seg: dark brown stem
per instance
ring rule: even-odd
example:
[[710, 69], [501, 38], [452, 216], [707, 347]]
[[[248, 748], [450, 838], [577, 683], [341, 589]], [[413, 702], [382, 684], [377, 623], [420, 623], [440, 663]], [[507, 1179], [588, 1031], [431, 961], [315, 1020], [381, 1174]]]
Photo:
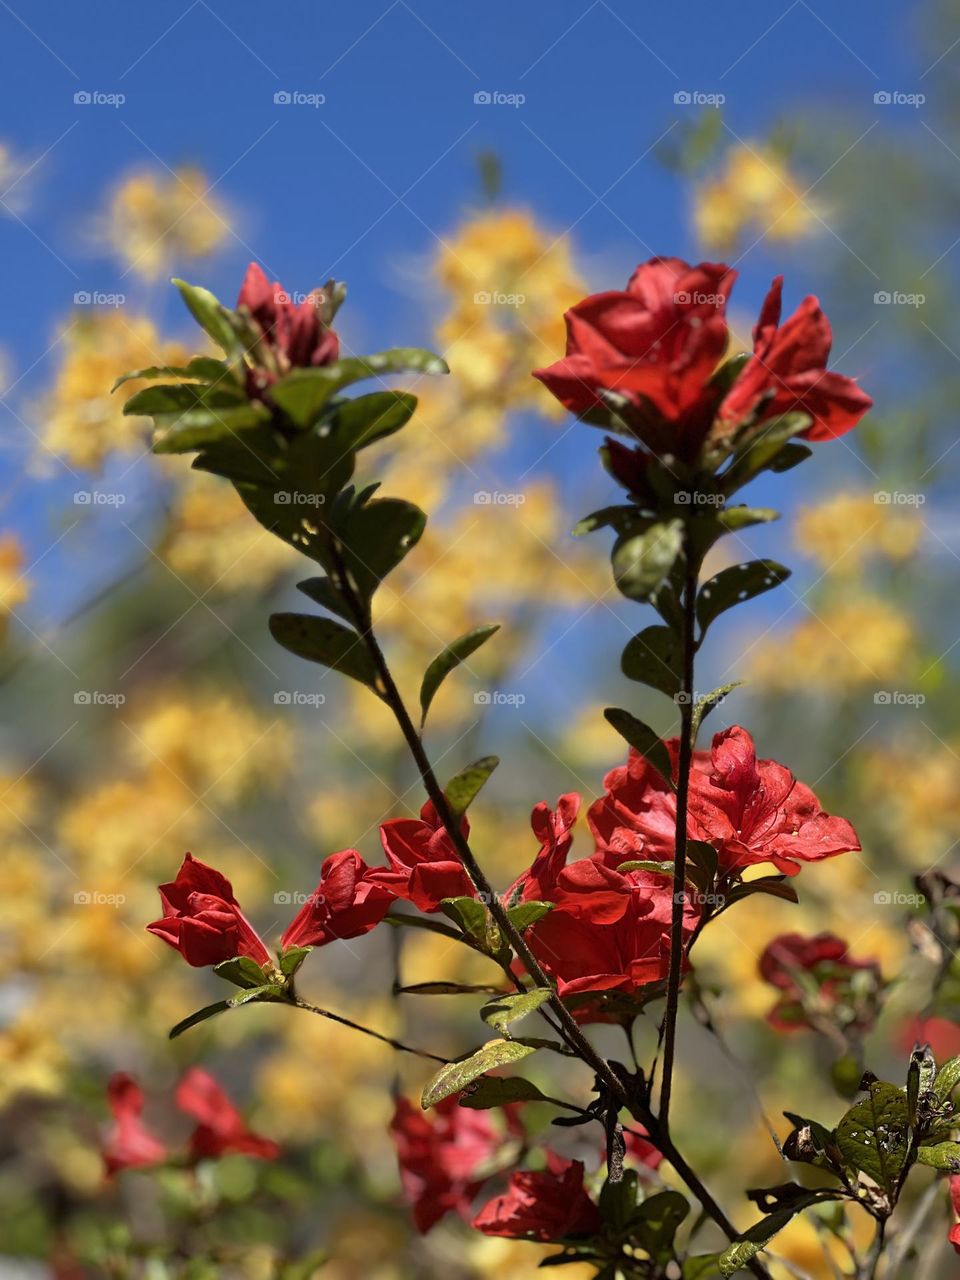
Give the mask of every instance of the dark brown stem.
[[395, 1050], [447, 1065], [449, 1060], [438, 1055], [405, 1044], [346, 1018], [314, 1005], [296, 996], [291, 1002], [296, 1007], [325, 1018], [338, 1024], [360, 1032], [389, 1046]]
[[683, 667], [678, 700], [680, 704], [681, 723], [678, 768], [675, 849], [669, 966], [664, 1020], [662, 1080], [660, 1094], [659, 1119], [664, 1131], [668, 1128], [676, 1044], [676, 1033], [683, 962], [683, 928], [686, 897], [687, 825], [689, 784], [693, 747], [695, 628], [695, 606], [698, 571], [691, 552], [689, 530], [685, 535], [686, 571], [682, 602], [683, 621], [681, 637]]

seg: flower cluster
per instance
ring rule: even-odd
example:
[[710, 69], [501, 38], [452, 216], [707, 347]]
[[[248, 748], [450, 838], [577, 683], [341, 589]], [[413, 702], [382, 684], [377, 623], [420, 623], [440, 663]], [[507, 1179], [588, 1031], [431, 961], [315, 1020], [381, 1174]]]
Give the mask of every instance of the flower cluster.
[[870, 1029], [876, 1016], [882, 983], [876, 960], [855, 958], [842, 938], [826, 933], [810, 936], [791, 933], [777, 936], [766, 946], [759, 960], [759, 976], [778, 990], [778, 998], [766, 1019], [775, 1029], [787, 1031], [804, 1028], [823, 1029], [824, 1025], [838, 1025], [844, 1031], [864, 1032]]
[[192, 1164], [234, 1152], [272, 1161], [280, 1154], [276, 1143], [251, 1131], [240, 1113], [214, 1079], [204, 1070], [195, 1067], [187, 1070], [178, 1084], [175, 1093], [175, 1102], [178, 1109], [193, 1118], [195, 1125], [184, 1152], [174, 1152], [148, 1128], [142, 1117], [145, 1099], [139, 1084], [130, 1074], [116, 1073], [108, 1082], [107, 1097], [114, 1123], [103, 1142], [102, 1153], [107, 1176], [112, 1176], [125, 1169], [154, 1167], [171, 1162]]

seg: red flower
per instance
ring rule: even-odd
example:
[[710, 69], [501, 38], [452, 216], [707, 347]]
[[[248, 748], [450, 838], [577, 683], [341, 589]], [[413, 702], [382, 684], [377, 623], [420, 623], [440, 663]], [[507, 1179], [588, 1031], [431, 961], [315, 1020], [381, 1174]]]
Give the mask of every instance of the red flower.
[[[258, 367], [258, 374], [266, 375], [259, 385], [259, 389], [294, 367], [315, 367], [331, 363], [339, 357], [339, 341], [335, 332], [327, 327], [323, 320], [321, 310], [323, 299], [319, 291], [314, 291], [298, 304], [293, 301], [278, 282], [270, 283], [261, 268], [255, 263], [250, 263], [238, 297], [237, 308], [247, 308], [260, 332], [262, 345], [269, 349], [277, 368], [276, 373]], [[258, 354], [255, 349], [251, 354], [255, 361]]]
[[960, 1026], [950, 1019], [936, 1016], [924, 1018], [918, 1016], [908, 1020], [897, 1037], [897, 1046], [909, 1053], [916, 1044], [928, 1044], [937, 1060], [943, 1061], [960, 1055]]
[[624, 292], [606, 292], [586, 298], [566, 312], [567, 348], [565, 359], [533, 373], [571, 412], [581, 415], [601, 405], [601, 389], [624, 395], [646, 420], [636, 433], [654, 451], [666, 450], [694, 458], [711, 424], [718, 393], [708, 385], [729, 341], [724, 308], [737, 273], [720, 264], [703, 263], [694, 267], [679, 259], [657, 257], [637, 267]]
[[260, 965], [271, 963], [271, 958], [263, 942], [241, 912], [229, 881], [217, 871], [187, 854], [174, 882], [159, 886], [164, 916], [146, 927], [178, 951], [192, 967], [215, 965], [237, 956], [248, 956]]
[[282, 948], [320, 946], [336, 940], [357, 937], [370, 931], [382, 920], [393, 899], [393, 894], [369, 879], [369, 869], [356, 850], [347, 850], [330, 855], [322, 865], [320, 882], [282, 936]]
[[163, 1162], [169, 1157], [166, 1146], [148, 1130], [141, 1119], [145, 1097], [133, 1077], [125, 1073], [116, 1073], [109, 1080], [107, 1090], [108, 1103], [114, 1118], [114, 1123], [103, 1146], [103, 1157], [107, 1175], [111, 1176], [124, 1169], [153, 1166]]
[[[952, 1175], [949, 1179], [949, 1193], [952, 1212], [955, 1217], [960, 1217], [960, 1175]], [[960, 1221], [956, 1221], [948, 1233], [948, 1239], [957, 1253], [960, 1253]]]
[[[715, 735], [710, 752], [696, 751], [690, 781], [688, 836], [711, 844], [718, 850], [721, 872], [730, 876], [747, 866], [770, 862], [783, 874], [796, 875], [802, 863], [861, 849], [853, 827], [844, 819], [825, 815], [812, 791], [793, 777], [791, 771], [771, 760], [757, 760], [753, 741], [746, 729], [736, 726]], [[609, 866], [629, 859], [673, 860], [676, 799], [665, 779], [633, 750], [626, 765], [611, 771], [605, 778], [606, 793], [588, 812], [588, 821]], [[676, 774], [678, 747], [677, 739], [667, 743]]]
[[[473, 895], [475, 890], [447, 833], [440, 822], [432, 803], [428, 802], [421, 811], [421, 819], [393, 819], [381, 825], [380, 838], [389, 864], [389, 868], [374, 868], [368, 874], [370, 881], [387, 889], [396, 897], [413, 902], [421, 912], [438, 911], [443, 898]], [[461, 827], [466, 835], [469, 828], [465, 818]]]
[[[595, 856], [574, 862], [559, 875], [554, 898], [556, 905], [550, 913], [532, 926], [527, 936], [536, 957], [556, 983], [561, 996], [617, 991], [630, 997], [667, 977], [673, 893], [671, 876], [637, 869], [622, 874]], [[699, 908], [689, 899], [684, 906], [684, 941], [689, 941], [699, 916]], [[587, 1002], [575, 1010], [582, 1021], [603, 1019], [602, 1007]]]
[[811, 789], [796, 780], [789, 770], [771, 760], [757, 760], [753, 739], [745, 729], [735, 726], [715, 735], [710, 754], [698, 753], [691, 779], [690, 810], [690, 834], [711, 844], [719, 851], [721, 867], [725, 872], [768, 861], [787, 876], [800, 872], [800, 862], [818, 860], [862, 848], [852, 826], [844, 819], [825, 815]]
[[[492, 1121], [490, 1112], [460, 1107], [455, 1096], [440, 1101], [429, 1116], [402, 1097], [398, 1097], [390, 1131], [397, 1150], [402, 1185], [405, 1197], [412, 1207], [415, 1226], [424, 1234], [448, 1212], [455, 1211], [467, 1218], [476, 1193], [495, 1170], [495, 1163], [504, 1151], [504, 1134]], [[523, 1132], [513, 1107], [500, 1109], [505, 1113], [508, 1133], [518, 1137]]]
[[277, 1158], [281, 1150], [276, 1143], [249, 1131], [242, 1116], [213, 1078], [204, 1070], [195, 1067], [189, 1069], [178, 1084], [175, 1097], [177, 1106], [199, 1122], [190, 1140], [190, 1152], [193, 1159], [215, 1158], [228, 1153], [238, 1153], [269, 1160]]
[[583, 1186], [584, 1168], [582, 1162], [564, 1160], [550, 1151], [546, 1172], [517, 1171], [513, 1174], [506, 1192], [488, 1202], [473, 1219], [473, 1226], [485, 1234], [532, 1240], [543, 1243], [558, 1242], [569, 1238], [593, 1235], [601, 1229], [602, 1221], [599, 1210], [587, 1194]]
[[[859, 960], [851, 955], [846, 942], [835, 935], [824, 933], [809, 937], [791, 933], [778, 936], [769, 943], [760, 957], [759, 970], [761, 977], [783, 993], [767, 1017], [767, 1021], [778, 1030], [790, 1030], [813, 1025], [812, 1017], [818, 1014], [829, 1018], [842, 1006], [849, 1010], [845, 1025], [867, 1030], [876, 1016], [876, 1000], [881, 984], [879, 966], [875, 960]], [[857, 990], [852, 979], [864, 971], [873, 981], [861, 981], [862, 990]]]
[[832, 343], [831, 327], [815, 296], [806, 297], [791, 317], [780, 327], [782, 277], [775, 278], [754, 331], [754, 352], [719, 409], [719, 419], [726, 431], [749, 421], [762, 422], [793, 411], [808, 413], [813, 420], [811, 426], [800, 434], [812, 441], [824, 441], [847, 433], [871, 407], [873, 402], [852, 379], [826, 370]]
[[531, 867], [518, 878], [508, 891], [506, 898], [509, 903], [524, 901], [553, 901], [558, 876], [565, 866], [573, 838], [572, 831], [580, 809], [581, 797], [576, 793], [568, 793], [558, 799], [556, 811], [551, 810], [545, 801], [538, 803], [531, 813], [531, 827], [540, 844], [540, 849]]

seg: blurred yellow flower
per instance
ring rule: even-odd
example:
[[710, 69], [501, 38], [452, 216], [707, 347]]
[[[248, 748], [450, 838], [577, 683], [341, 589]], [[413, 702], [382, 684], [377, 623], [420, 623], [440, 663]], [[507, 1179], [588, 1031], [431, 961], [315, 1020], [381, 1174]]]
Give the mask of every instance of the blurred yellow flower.
[[835, 690], [905, 678], [915, 664], [915, 633], [909, 616], [893, 604], [876, 597], [864, 595], [826, 606], [793, 626], [773, 631], [748, 653], [751, 680], [766, 689], [789, 691], [801, 683], [806, 687]]
[[895, 562], [906, 561], [915, 554], [923, 534], [923, 527], [915, 508], [911, 510], [876, 502], [873, 493], [842, 492], [813, 507], [801, 507], [795, 521], [794, 542], [798, 549], [815, 560], [823, 570], [838, 574], [859, 574], [865, 561], [874, 554]]
[[169, 173], [138, 171], [125, 178], [114, 193], [108, 210], [104, 232], [111, 248], [131, 269], [148, 280], [155, 280], [168, 272], [175, 263], [207, 257], [216, 251], [232, 230], [228, 210], [211, 192], [211, 185], [205, 174], [195, 167], [184, 167]]
[[871, 808], [875, 820], [889, 836], [903, 862], [913, 869], [924, 869], [937, 864], [948, 850], [954, 849], [960, 824], [960, 743], [927, 741], [910, 741], [873, 750], [861, 748], [856, 758], [858, 791]]
[[177, 472], [178, 489], [159, 552], [175, 573], [217, 593], [262, 589], [302, 562], [292, 548], [254, 521], [234, 488], [219, 478], [195, 470], [178, 467]]
[[182, 364], [187, 356], [180, 346], [162, 340], [152, 322], [143, 316], [128, 316], [120, 309], [78, 313], [62, 331], [61, 342], [63, 354], [54, 385], [39, 406], [44, 422], [42, 442], [46, 450], [78, 468], [95, 471], [101, 468], [107, 456], [115, 451], [130, 452], [145, 448], [147, 419], [123, 417], [123, 402], [145, 384], [131, 381], [112, 395], [110, 390], [118, 376], [129, 371], [160, 364]]
[[61, 1043], [58, 1028], [40, 1002], [36, 1002], [0, 1027], [0, 1107], [6, 1106], [14, 1097], [24, 1093], [56, 1096], [63, 1088], [63, 1072], [67, 1063], [67, 1054]]
[[810, 235], [820, 219], [819, 211], [776, 150], [761, 142], [746, 142], [732, 147], [726, 154], [720, 172], [699, 182], [694, 192], [694, 222], [697, 234], [706, 251], [722, 254], [735, 249], [748, 233], [757, 237], [766, 237], [774, 242], [792, 242]]

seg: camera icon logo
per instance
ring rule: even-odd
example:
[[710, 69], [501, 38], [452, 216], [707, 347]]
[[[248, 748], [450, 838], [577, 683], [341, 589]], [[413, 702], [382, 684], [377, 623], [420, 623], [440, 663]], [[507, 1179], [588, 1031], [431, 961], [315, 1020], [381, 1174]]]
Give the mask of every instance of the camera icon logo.
[[474, 701], [475, 705], [484, 706], [490, 705], [492, 700], [490, 692], [481, 690], [476, 692], [474, 695]]
[[280, 891], [274, 894], [274, 903], [277, 905], [291, 905], [294, 896], [288, 891]]
[[92, 701], [92, 696], [90, 691], [75, 691], [73, 700], [75, 705], [91, 705]]
[[92, 100], [92, 94], [88, 91], [76, 91], [73, 96], [73, 103], [79, 105], [89, 105]]
[[676, 105], [690, 105], [692, 101], [692, 94], [688, 91], [676, 91], [673, 96], [673, 100]]
[[878, 305], [889, 305], [892, 301], [892, 296], [890, 292], [881, 290], [874, 293], [874, 303]]
[[491, 294], [487, 291], [479, 291], [474, 294], [474, 303], [478, 305], [489, 305], [492, 300]]
[[879, 891], [874, 894], [874, 903], [877, 905], [891, 905], [893, 898], [892, 892], [886, 891]]
[[290, 105], [292, 98], [290, 91], [276, 91], [273, 96], [273, 102], [277, 105]]
[[875, 692], [873, 701], [875, 705], [890, 705], [892, 701], [892, 697], [889, 691], [882, 690]]
[[290, 505], [292, 501], [291, 493], [287, 491], [277, 491], [274, 496], [274, 500], [275, 504], [284, 505]]
[[74, 305], [90, 305], [92, 301], [91, 295], [88, 291], [82, 290], [74, 293], [73, 299]]
[[892, 100], [891, 93], [888, 91], [878, 91], [874, 93], [873, 98], [874, 103], [878, 105], [889, 105]]
[[277, 705], [290, 705], [292, 702], [292, 697], [290, 691], [279, 691], [274, 694], [273, 702]]
[[75, 905], [90, 905], [92, 901], [92, 896], [90, 892], [86, 891], [78, 891], [73, 898]]
[[492, 94], [488, 91], [479, 91], [474, 94], [473, 100], [476, 105], [489, 105], [492, 101]]

